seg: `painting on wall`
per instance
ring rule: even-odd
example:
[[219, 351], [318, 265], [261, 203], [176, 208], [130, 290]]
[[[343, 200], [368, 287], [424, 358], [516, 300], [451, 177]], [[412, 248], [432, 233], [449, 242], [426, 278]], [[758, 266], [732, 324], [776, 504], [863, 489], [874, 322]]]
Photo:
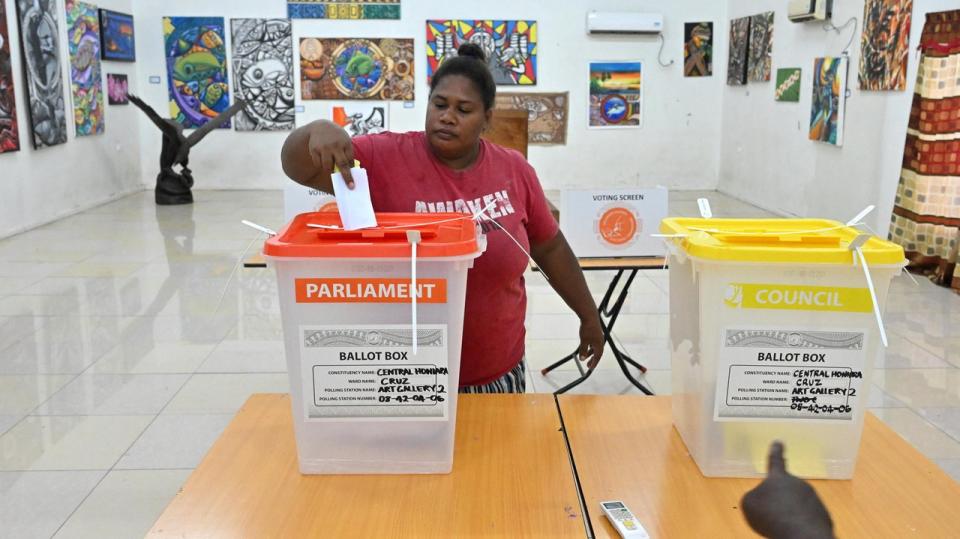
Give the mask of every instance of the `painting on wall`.
[[637, 128], [641, 126], [642, 100], [642, 62], [590, 62], [589, 67], [589, 119], [588, 126], [592, 128]]
[[66, 0], [65, 4], [71, 85], [73, 101], [75, 130], [78, 137], [102, 134], [104, 130], [104, 105], [100, 56], [100, 38], [98, 13], [96, 6], [75, 0]]
[[[230, 104], [224, 36], [224, 19], [220, 17], [164, 17], [163, 22], [170, 111], [171, 118], [185, 128], [198, 128], [228, 109]], [[225, 128], [231, 127], [228, 120], [220, 127]]]
[[765, 12], [751, 17], [749, 29], [748, 62], [748, 80], [755, 82], [769, 81], [771, 77], [772, 50], [774, 23], [774, 12]]
[[801, 68], [782, 68], [777, 70], [775, 94], [775, 101], [794, 102], [799, 102], [800, 94], [801, 72]]
[[21, 47], [27, 92], [29, 99], [29, 111], [33, 145], [35, 149], [61, 144], [67, 142], [66, 110], [65, 97], [62, 79], [62, 60], [60, 54], [59, 32], [56, 0], [16, 0], [20, 31]]
[[476, 44], [482, 48], [497, 85], [535, 85], [537, 81], [537, 22], [530, 20], [428, 20], [426, 24], [427, 38], [428, 81], [445, 58], [456, 56], [456, 52], [460, 45], [467, 42]]
[[815, 59], [813, 74], [812, 105], [809, 136], [810, 140], [820, 141], [838, 146], [842, 146], [845, 100], [847, 85], [847, 57], [826, 57]]
[[859, 88], [863, 90], [905, 90], [906, 82], [909, 51], [909, 41], [913, 0], [867, 0], [865, 3], [859, 69]]
[[412, 39], [378, 38], [301, 38], [299, 46], [301, 71], [301, 96], [303, 100], [342, 99], [398, 100], [407, 101], [413, 100], [415, 95], [414, 72], [414, 44]]
[[351, 137], [385, 132], [389, 129], [386, 104], [380, 103], [369, 103], [359, 102], [347, 105], [333, 107], [331, 117], [333, 122], [344, 128]]
[[5, 2], [0, 2], [0, 153], [18, 151], [20, 148], [16, 106], [9, 41], [6, 19]]
[[713, 46], [713, 22], [684, 23], [684, 64], [683, 71], [685, 77], [703, 77], [712, 76]]
[[751, 20], [750, 16], [731, 20], [729, 43], [729, 51], [727, 71], [727, 85], [744, 85], [747, 81], [747, 59]]
[[499, 110], [522, 110], [528, 112], [528, 144], [565, 144], [566, 140], [569, 99], [569, 92], [545, 93], [502, 93], [498, 92], [496, 96], [495, 108]]
[[107, 74], [107, 87], [108, 103], [111, 105], [125, 105], [129, 104], [128, 95], [128, 79], [126, 74]]
[[99, 17], [101, 36], [101, 56], [103, 60], [134, 62], [136, 58], [135, 43], [134, 20], [132, 15], [112, 11], [104, 9], [99, 9]]
[[234, 90], [236, 97], [246, 101], [246, 106], [235, 118], [237, 131], [272, 131], [293, 129], [295, 120], [292, 23], [286, 19], [231, 19], [231, 40]]
[[287, 0], [288, 12], [288, 17], [292, 19], [344, 19], [348, 20], [365, 19], [400, 19], [400, 0]]

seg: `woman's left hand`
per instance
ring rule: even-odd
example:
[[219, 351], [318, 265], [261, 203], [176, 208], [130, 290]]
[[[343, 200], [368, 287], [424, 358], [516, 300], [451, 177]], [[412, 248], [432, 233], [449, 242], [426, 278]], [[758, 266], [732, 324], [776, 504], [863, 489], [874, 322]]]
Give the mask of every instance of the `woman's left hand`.
[[586, 358], [592, 356], [587, 365], [590, 369], [595, 368], [601, 359], [604, 349], [605, 339], [598, 315], [589, 320], [581, 322], [579, 334], [580, 338], [580, 345], [578, 351], [579, 356], [581, 360]]

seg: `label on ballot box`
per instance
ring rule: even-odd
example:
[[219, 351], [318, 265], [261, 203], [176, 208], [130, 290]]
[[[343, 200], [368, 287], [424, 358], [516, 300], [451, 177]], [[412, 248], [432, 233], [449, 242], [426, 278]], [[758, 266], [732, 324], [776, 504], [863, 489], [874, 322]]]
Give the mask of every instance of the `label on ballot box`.
[[417, 326], [418, 348], [415, 356], [412, 347], [413, 331], [409, 325], [372, 325], [368, 326], [301, 326], [301, 355], [305, 413], [307, 421], [342, 420], [448, 420], [449, 383], [447, 333], [447, 325], [421, 325]]
[[796, 420], [852, 420], [856, 407], [864, 405], [862, 400], [863, 372], [866, 356], [864, 331], [841, 331], [835, 332], [795, 329], [727, 329], [719, 356], [715, 421], [755, 419]]

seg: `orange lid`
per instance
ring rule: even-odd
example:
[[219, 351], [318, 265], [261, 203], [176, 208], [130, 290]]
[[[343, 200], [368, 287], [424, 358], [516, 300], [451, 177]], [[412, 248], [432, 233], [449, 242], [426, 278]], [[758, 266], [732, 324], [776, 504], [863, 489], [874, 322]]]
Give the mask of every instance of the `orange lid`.
[[[456, 257], [479, 253], [475, 225], [468, 215], [461, 213], [377, 213], [378, 227], [352, 231], [342, 230], [340, 216], [335, 212], [301, 213], [275, 236], [268, 239], [264, 244], [264, 255], [275, 257], [308, 258], [410, 258], [411, 250], [406, 231], [419, 231], [422, 238], [417, 248], [417, 258]], [[325, 226], [330, 228], [309, 227], [308, 224]]]

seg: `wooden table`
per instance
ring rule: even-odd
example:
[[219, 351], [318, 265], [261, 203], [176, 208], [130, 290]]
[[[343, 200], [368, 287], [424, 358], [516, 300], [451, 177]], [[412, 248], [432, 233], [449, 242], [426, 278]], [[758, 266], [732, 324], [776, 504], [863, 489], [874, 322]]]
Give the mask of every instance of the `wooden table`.
[[153, 527], [148, 537], [461, 537], [472, 536], [529, 537], [583, 537], [586, 531], [554, 396], [547, 394], [515, 395], [460, 395], [453, 473], [446, 475], [394, 475], [306, 476], [298, 472], [289, 396], [263, 393], [250, 398]]
[[[739, 506], [742, 495], [757, 484], [758, 480], [703, 478], [671, 423], [670, 397], [562, 395], [558, 398], [591, 525], [596, 537], [619, 537], [598, 508], [601, 500], [622, 499], [653, 537], [754, 537], [742, 515]], [[873, 415], [867, 414], [858, 463], [852, 480], [811, 481], [831, 513], [837, 537], [946, 538], [960, 535], [960, 486]], [[786, 447], [788, 470], [790, 454]]]

